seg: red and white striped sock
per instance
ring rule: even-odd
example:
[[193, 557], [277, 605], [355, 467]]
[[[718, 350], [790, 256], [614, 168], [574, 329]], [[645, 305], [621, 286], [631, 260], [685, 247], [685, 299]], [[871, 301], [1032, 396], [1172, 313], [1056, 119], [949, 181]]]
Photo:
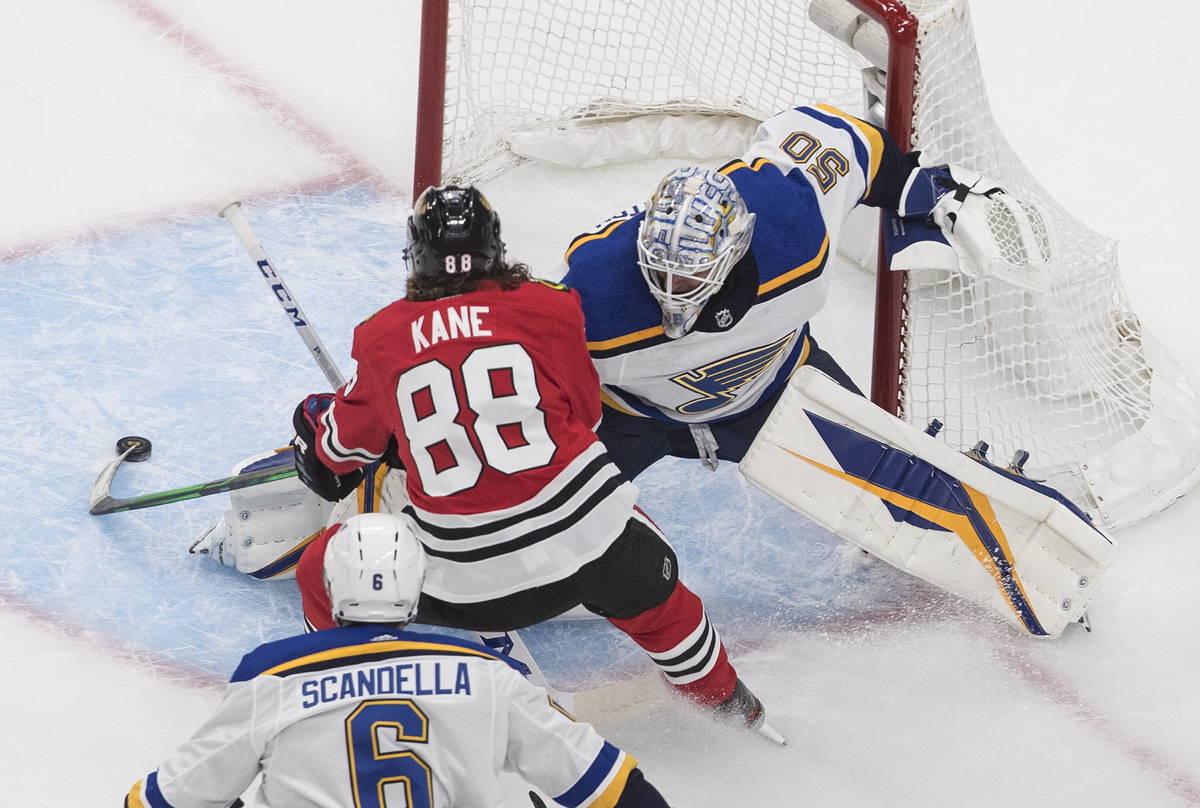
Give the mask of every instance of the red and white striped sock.
[[669, 682], [683, 694], [702, 705], [711, 706], [723, 702], [733, 692], [737, 676], [718, 633], [705, 614], [701, 599], [678, 580], [672, 594], [662, 603], [631, 618], [608, 618], [612, 624], [627, 634], [646, 651]]

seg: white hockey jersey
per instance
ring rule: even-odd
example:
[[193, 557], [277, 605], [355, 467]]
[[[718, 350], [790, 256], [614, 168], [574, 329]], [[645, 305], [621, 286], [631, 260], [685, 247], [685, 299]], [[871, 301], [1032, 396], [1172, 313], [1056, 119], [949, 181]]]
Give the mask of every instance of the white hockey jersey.
[[500, 807], [497, 775], [501, 769], [515, 772], [569, 808], [614, 804], [637, 760], [606, 742], [588, 724], [575, 722], [504, 660], [484, 647], [443, 636], [354, 625], [267, 643], [244, 657], [216, 714], [189, 741], [128, 793], [127, 808], [227, 808], [263, 769], [258, 805], [279, 808], [382, 808], [386, 804], [413, 808]]
[[[579, 292], [584, 308], [589, 351], [600, 374], [604, 403], [625, 413], [687, 423], [710, 423], [738, 415], [781, 390], [791, 372], [805, 361], [808, 351], [808, 320], [824, 306], [829, 288], [823, 272], [835, 249], [844, 220], [857, 204], [891, 197], [902, 185], [901, 154], [881, 130], [829, 106], [790, 109], [761, 123], [745, 156], [719, 169], [733, 181], [756, 220], [750, 250], [729, 275], [722, 289], [706, 304], [691, 332], [676, 340], [664, 335], [661, 310], [650, 294], [637, 264], [637, 233], [645, 212], [634, 209], [575, 239], [566, 253], [568, 269], [563, 282]], [[877, 180], [890, 188], [873, 188]]]

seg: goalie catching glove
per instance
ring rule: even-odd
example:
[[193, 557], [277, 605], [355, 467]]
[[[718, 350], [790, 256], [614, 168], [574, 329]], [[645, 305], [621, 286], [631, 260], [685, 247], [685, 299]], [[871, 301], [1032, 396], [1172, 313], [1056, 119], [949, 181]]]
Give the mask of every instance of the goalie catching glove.
[[316, 434], [318, 417], [327, 410], [334, 400], [334, 394], [330, 393], [309, 394], [297, 407], [293, 416], [293, 424], [296, 434], [292, 442], [296, 469], [299, 477], [309, 489], [325, 500], [336, 502], [355, 490], [363, 479], [363, 471], [357, 470], [344, 474], [336, 474], [323, 464], [316, 452]]
[[[961, 273], [974, 278], [991, 277], [1030, 291], [1046, 291], [1050, 284], [1050, 246], [1044, 219], [1035, 207], [1012, 196], [997, 184], [977, 173], [953, 166], [920, 167], [910, 174], [902, 191], [897, 212], [911, 227], [915, 221], [930, 220], [939, 228], [926, 234], [914, 233], [917, 250], [909, 247], [894, 253], [892, 269], [908, 269], [956, 267]], [[953, 251], [953, 261], [935, 259], [939, 244]]]

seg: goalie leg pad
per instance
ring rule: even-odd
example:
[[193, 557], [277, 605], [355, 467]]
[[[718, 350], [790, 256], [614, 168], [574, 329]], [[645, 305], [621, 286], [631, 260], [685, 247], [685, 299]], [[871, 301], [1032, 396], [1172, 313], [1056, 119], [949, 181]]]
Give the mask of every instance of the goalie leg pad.
[[[192, 552], [207, 554], [224, 564], [259, 579], [284, 579], [295, 577], [295, 568], [304, 549], [324, 527], [333, 505], [309, 490], [297, 476], [230, 492], [230, 506], [218, 522], [193, 545]], [[265, 464], [292, 465], [292, 451], [287, 449], [251, 457], [235, 466], [234, 474], [261, 467]]]
[[876, 556], [943, 589], [991, 609], [1022, 630], [1037, 636], [1057, 636], [1083, 613], [1115, 551], [1115, 543], [1057, 492], [1007, 471], [970, 458], [847, 391], [815, 369], [802, 367], [794, 376], [739, 467], [749, 481], [777, 499]]

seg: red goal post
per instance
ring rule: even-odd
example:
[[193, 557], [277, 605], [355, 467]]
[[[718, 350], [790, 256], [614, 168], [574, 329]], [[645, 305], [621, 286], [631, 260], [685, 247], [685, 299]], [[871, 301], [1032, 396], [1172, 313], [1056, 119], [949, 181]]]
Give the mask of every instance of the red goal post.
[[[1105, 525], [1126, 524], [1161, 509], [1189, 489], [1200, 473], [1200, 407], [1186, 377], [1133, 313], [1121, 284], [1114, 242], [1088, 229], [1054, 201], [1021, 164], [990, 115], [966, 0], [759, 0], [734, 17], [720, 0], [423, 0], [414, 193], [440, 181], [482, 181], [524, 161], [551, 138], [653, 118], [732, 116], [758, 121], [792, 105], [827, 102], [884, 123], [902, 149], [920, 148], [926, 162], [949, 162], [982, 172], [1038, 208], [1046, 218], [1054, 257], [1052, 289], [1040, 294], [938, 271], [888, 272], [881, 226], [878, 263], [871, 391], [874, 403], [920, 426], [933, 417], [945, 422], [944, 439], [958, 449], [986, 439], [1000, 462], [1021, 448], [1030, 451], [1029, 474], [1047, 479]], [[867, 264], [861, 253], [843, 259]]]

